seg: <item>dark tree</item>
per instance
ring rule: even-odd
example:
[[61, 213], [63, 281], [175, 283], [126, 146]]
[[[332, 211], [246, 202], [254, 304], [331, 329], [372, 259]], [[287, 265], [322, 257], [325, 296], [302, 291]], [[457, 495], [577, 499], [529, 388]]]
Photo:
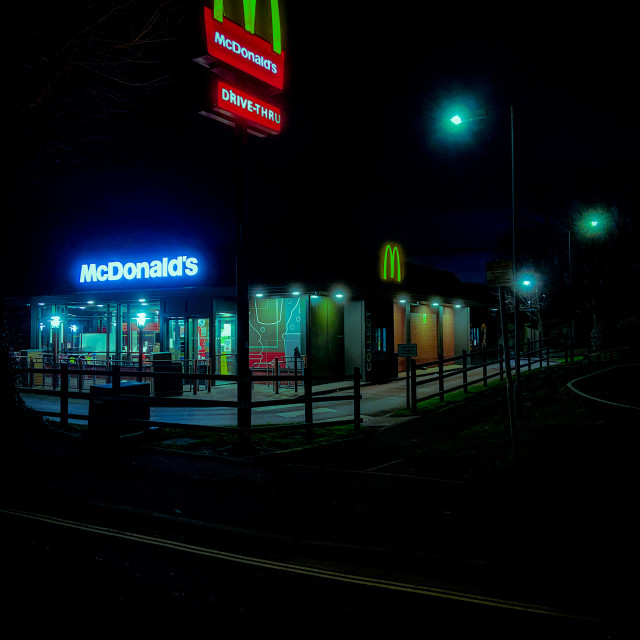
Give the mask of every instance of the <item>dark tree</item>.
[[0, 103], [0, 140], [4, 193], [12, 193], [16, 185], [35, 169], [65, 160], [77, 161], [87, 144], [109, 135], [113, 127], [132, 122], [143, 113], [151, 98], [161, 96], [164, 89], [176, 81], [182, 61], [179, 50], [184, 19], [183, 7], [177, 0], [92, 0], [88, 1], [73, 0], [62, 3], [13, 3], [1, 37], [3, 99]]

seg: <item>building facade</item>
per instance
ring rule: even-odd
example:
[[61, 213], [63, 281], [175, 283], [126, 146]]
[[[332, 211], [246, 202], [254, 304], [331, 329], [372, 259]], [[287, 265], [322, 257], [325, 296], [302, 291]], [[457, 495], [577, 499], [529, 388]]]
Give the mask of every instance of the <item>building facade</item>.
[[[359, 366], [364, 381], [392, 380], [405, 370], [406, 360], [398, 357], [399, 344], [416, 344], [418, 363], [456, 355], [480, 346], [474, 337], [487, 309], [480, 296], [450, 273], [407, 263], [397, 244], [384, 242], [383, 248], [359, 260], [340, 280], [324, 270], [321, 278], [309, 274], [314, 271], [300, 264], [298, 284], [285, 284], [261, 270], [260, 281], [252, 274], [249, 305], [250, 367], [259, 369], [275, 364], [309, 366], [316, 375], [350, 375]], [[4, 301], [29, 326], [20, 349], [24, 355], [58, 360], [78, 357], [98, 363], [138, 364], [141, 356], [146, 363], [153, 360], [155, 354], [189, 365], [206, 364], [211, 373], [232, 374], [236, 373], [237, 323], [234, 282], [215, 287], [208, 255], [173, 250], [122, 256], [115, 251], [96, 260], [84, 258], [68, 267], [69, 280], [54, 293], [45, 292]]]

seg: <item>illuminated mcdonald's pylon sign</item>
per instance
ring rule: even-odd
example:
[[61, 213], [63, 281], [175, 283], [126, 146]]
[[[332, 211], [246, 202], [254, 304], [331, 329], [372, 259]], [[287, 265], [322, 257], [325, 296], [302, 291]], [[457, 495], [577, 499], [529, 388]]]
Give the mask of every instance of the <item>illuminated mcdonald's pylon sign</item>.
[[[272, 44], [274, 52], [278, 54], [282, 53], [282, 43], [281, 24], [279, 6], [278, 0], [267, 0], [270, 2], [272, 31]], [[255, 21], [257, 0], [243, 0], [244, 22], [244, 26], [245, 30], [252, 34], [255, 34]], [[213, 18], [219, 22], [223, 22], [224, 12], [224, 4], [223, 0], [213, 0]]]
[[[204, 5], [204, 18], [207, 52], [213, 58], [233, 68], [233, 71], [239, 70], [269, 85], [280, 92], [284, 87], [284, 72], [285, 54], [282, 50], [282, 31], [278, 0], [263, 0], [262, 7], [271, 11], [271, 42], [256, 34], [256, 10], [257, 0], [243, 0], [244, 28], [228, 17], [225, 13], [223, 0], [213, 0], [213, 10], [210, 6]], [[240, 77], [236, 81], [243, 82]]]
[[381, 264], [381, 277], [383, 281], [392, 280], [401, 283], [403, 276], [403, 261], [401, 248], [396, 243], [386, 243], [381, 256], [382, 257]]

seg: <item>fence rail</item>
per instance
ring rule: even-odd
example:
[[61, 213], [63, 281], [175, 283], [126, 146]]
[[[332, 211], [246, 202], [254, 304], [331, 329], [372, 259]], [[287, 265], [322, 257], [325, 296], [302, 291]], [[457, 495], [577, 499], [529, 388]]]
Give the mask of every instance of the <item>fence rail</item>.
[[[74, 378], [78, 380], [87, 373], [85, 368], [71, 368], [68, 363], [62, 363], [57, 367], [44, 370], [36, 367], [21, 368], [20, 374], [30, 380], [33, 375], [49, 375], [51, 383], [49, 389], [39, 385], [21, 387], [19, 391], [57, 396], [60, 400], [59, 411], [38, 411], [42, 416], [57, 417], [64, 428], [70, 419], [81, 420], [96, 424], [115, 421], [112, 415], [107, 419], [96, 415], [92, 417], [91, 403], [117, 402], [126, 407], [142, 406], [183, 407], [191, 406], [208, 407], [247, 408], [237, 400], [223, 400], [201, 399], [190, 401], [182, 398], [162, 397], [147, 395], [130, 395], [124, 392], [126, 384], [145, 380], [182, 383], [188, 378], [195, 387], [200, 380], [213, 385], [217, 379], [235, 383], [269, 382], [269, 378], [259, 375], [250, 375], [248, 380], [240, 376], [180, 371], [172, 372], [149, 371], [113, 365], [108, 369], [100, 370], [97, 375], [104, 380], [104, 385], [92, 385], [104, 388], [110, 385], [110, 392], [106, 395], [94, 396], [90, 387], [89, 392], [82, 390], [80, 383], [76, 382], [76, 392], [70, 382]], [[305, 419], [303, 424], [275, 425], [271, 427], [257, 427], [260, 431], [306, 427], [308, 440], [312, 438], [312, 430], [314, 423], [313, 404], [346, 401], [353, 401], [353, 417], [330, 421], [322, 420], [322, 426], [327, 426], [352, 422], [357, 432], [362, 422], [360, 409], [362, 396], [360, 392], [361, 376], [359, 368], [355, 368], [352, 377], [341, 379], [349, 384], [340, 391], [353, 391], [348, 394], [325, 396], [313, 392], [313, 384], [320, 382], [327, 377], [312, 377], [310, 369], [305, 367], [302, 378], [305, 392], [301, 396], [272, 400], [250, 401], [249, 408], [299, 404], [304, 406]], [[177, 423], [169, 423], [152, 420], [125, 417], [118, 421], [131, 427], [166, 426], [175, 427]], [[69, 412], [69, 399], [81, 399], [90, 402], [89, 415]], [[301, 378], [295, 370], [292, 375], [280, 375], [271, 377], [277, 379], [279, 384], [290, 382], [296, 386]], [[209, 430], [230, 431], [228, 426], [206, 426]], [[179, 424], [184, 427], [203, 428], [203, 425]], [[336, 381], [336, 376], [331, 376], [331, 381]]]
[[[313, 386], [330, 380], [326, 377], [312, 376], [310, 368], [305, 367], [299, 376], [299, 361], [292, 371], [276, 362], [272, 372], [252, 373], [248, 380], [237, 375], [219, 374], [212, 373], [210, 364], [204, 368], [197, 366], [204, 361], [196, 361], [195, 365], [171, 371], [157, 371], [110, 363], [96, 363], [89, 368], [62, 362], [56, 367], [43, 368], [43, 363], [31, 362], [32, 366], [21, 369], [23, 384], [21, 391], [58, 396], [60, 400], [59, 411], [40, 411], [42, 415], [57, 417], [64, 426], [70, 419], [95, 420], [90, 415], [69, 413], [69, 399], [82, 399], [91, 402], [91, 393], [85, 390], [87, 378], [96, 386], [98, 381], [111, 386], [109, 400], [122, 402], [125, 407], [139, 405], [162, 407], [223, 407], [241, 409], [299, 404], [304, 406], [304, 419], [302, 423], [253, 428], [261, 430], [278, 430], [304, 427], [310, 440], [314, 423], [313, 408], [315, 404], [345, 401], [353, 402], [353, 427], [357, 431], [362, 423], [361, 410], [361, 376], [359, 368], [355, 368], [352, 376], [341, 378], [331, 377], [332, 386], [330, 390], [313, 392]], [[446, 393], [462, 390], [467, 393], [472, 385], [481, 384], [486, 387], [491, 379], [499, 378], [502, 382], [516, 364], [505, 358], [502, 348], [468, 353], [446, 358], [441, 355], [436, 360], [417, 364], [412, 358], [407, 378], [407, 407], [416, 413], [418, 402], [436, 398], [443, 402]], [[282, 386], [289, 385], [297, 392], [300, 380], [303, 386], [303, 393], [293, 398], [280, 398], [272, 400], [250, 400], [242, 404], [237, 400], [172, 398], [154, 394], [160, 385], [175, 383], [182, 388], [185, 384], [194, 396], [202, 383], [210, 390], [218, 382], [254, 384], [258, 381], [272, 385], [276, 395]], [[551, 358], [568, 362], [573, 359], [573, 351], [569, 344], [529, 341], [517, 362], [520, 369], [549, 366]], [[149, 381], [149, 395], [140, 396], [121, 394], [123, 384], [143, 381]], [[126, 424], [144, 428], [152, 425], [163, 426], [179, 424], [137, 419], [129, 419]], [[351, 418], [345, 418], [317, 423], [326, 426], [351, 422]], [[419, 393], [427, 384], [437, 382], [437, 390]], [[212, 430], [229, 431], [229, 426], [207, 426]], [[472, 378], [470, 373], [481, 369], [482, 376]], [[182, 426], [202, 428], [204, 426], [178, 423]], [[453, 386], [446, 382], [458, 377]], [[95, 422], [100, 422], [103, 418], [96, 417]], [[49, 382], [47, 389], [45, 375]]]

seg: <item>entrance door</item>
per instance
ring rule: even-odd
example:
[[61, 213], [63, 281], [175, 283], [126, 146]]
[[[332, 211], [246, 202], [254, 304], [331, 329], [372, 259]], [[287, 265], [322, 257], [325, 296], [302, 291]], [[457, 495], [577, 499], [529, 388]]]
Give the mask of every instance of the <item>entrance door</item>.
[[210, 356], [210, 336], [209, 332], [210, 324], [209, 318], [179, 318], [168, 318], [168, 349], [171, 353], [173, 361], [180, 361], [207, 360]]
[[236, 333], [237, 327], [235, 314], [227, 313], [218, 313], [215, 320], [216, 324], [215, 371], [217, 374], [228, 375], [232, 375], [236, 373]]

